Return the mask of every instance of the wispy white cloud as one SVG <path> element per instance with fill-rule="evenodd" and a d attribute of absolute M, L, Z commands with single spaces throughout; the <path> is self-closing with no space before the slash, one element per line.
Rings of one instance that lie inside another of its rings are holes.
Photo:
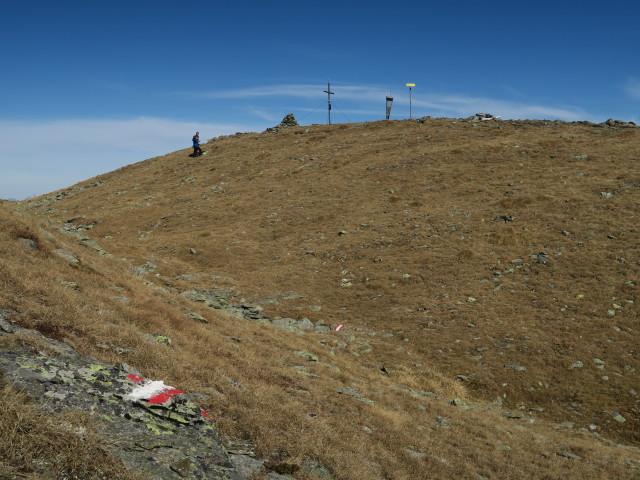
<path fill-rule="evenodd" d="M 466 117 L 482 112 L 500 116 L 504 118 L 529 118 L 560 119 L 568 121 L 583 120 L 596 120 L 596 118 L 580 108 L 560 105 L 547 105 L 460 94 L 423 93 L 414 89 L 411 100 L 414 116 Z M 282 84 L 214 92 L 191 93 L 191 95 L 206 99 L 255 100 L 259 98 L 267 99 L 275 97 L 291 99 L 292 109 L 296 99 L 312 100 L 322 103 L 324 85 L 314 84 Z M 384 100 L 389 90 L 380 86 L 360 86 L 336 84 L 330 87 L 335 94 L 331 99 L 333 104 L 345 112 L 380 115 L 384 112 Z M 395 99 L 393 111 L 402 118 L 408 117 L 409 92 L 397 90 L 391 93 Z M 407 109 L 406 115 L 400 115 L 399 108 Z M 304 111 L 308 106 L 298 106 L 297 111 Z M 261 117 L 271 120 L 272 116 Z M 382 105 L 379 109 L 375 105 Z"/>
<path fill-rule="evenodd" d="M 31 195 L 47 193 L 143 159 L 190 147 L 192 134 L 197 130 L 203 139 L 239 132 L 253 131 L 252 125 L 230 124 L 208 124 L 174 121 L 165 119 L 140 117 L 126 120 L 63 120 L 43 122 L 14 122 L 0 121 L 0 198 L 14 198 L 21 199 Z"/>
<path fill-rule="evenodd" d="M 269 122 L 275 122 L 277 123 L 280 119 L 277 118 L 277 115 L 274 115 L 273 113 L 262 108 L 252 106 L 248 106 L 246 109 L 248 114 L 255 117 L 265 120 Z"/>
<path fill-rule="evenodd" d="M 635 78 L 631 78 L 627 80 L 624 88 L 627 94 L 632 98 L 636 100 L 640 100 L 640 79 Z"/>
<path fill-rule="evenodd" d="M 219 91 L 199 92 L 179 92 L 179 93 L 196 98 L 209 99 L 247 99 L 254 98 L 275 97 L 279 96 L 284 97 L 311 98 L 317 97 L 319 89 L 317 85 L 292 84 L 284 84 L 282 85 L 275 85 L 254 87 L 243 89 L 236 89 Z"/>
<path fill-rule="evenodd" d="M 427 115 L 438 116 L 467 117 L 479 113 L 488 113 L 510 119 L 560 119 L 568 121 L 587 120 L 590 115 L 581 109 L 547 105 L 531 104 L 488 98 L 459 95 L 425 95 L 414 99 L 414 104 L 428 111 Z"/>

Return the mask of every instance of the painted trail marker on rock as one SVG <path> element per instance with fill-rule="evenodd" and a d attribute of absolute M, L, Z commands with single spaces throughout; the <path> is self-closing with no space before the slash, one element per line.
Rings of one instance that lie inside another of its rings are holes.
<path fill-rule="evenodd" d="M 130 374 L 127 378 L 138 385 L 128 394 L 123 399 L 133 402 L 144 402 L 148 404 L 157 405 L 166 403 L 172 400 L 175 395 L 180 394 L 184 394 L 185 392 L 170 386 L 165 385 L 163 381 L 155 381 L 147 380 L 142 377 Z M 200 409 L 202 416 L 211 421 L 211 417 L 202 409 Z"/>

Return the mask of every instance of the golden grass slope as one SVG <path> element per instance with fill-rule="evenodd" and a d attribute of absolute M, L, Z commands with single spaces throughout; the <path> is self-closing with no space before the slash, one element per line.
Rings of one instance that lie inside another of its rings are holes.
<path fill-rule="evenodd" d="M 638 130 L 556 122 L 465 122 L 448 119 L 290 128 L 277 133 L 236 135 L 208 142 L 206 156 L 190 159 L 186 150 L 131 165 L 35 201 L 3 205 L 1 308 L 19 311 L 21 324 L 72 342 L 84 353 L 137 366 L 147 377 L 211 396 L 207 404 L 224 434 L 252 439 L 263 458 L 298 466 L 304 457 L 317 459 L 341 479 L 404 478 L 627 478 L 637 475 L 638 445 L 638 217 L 640 201 L 640 139 Z M 232 298 L 261 305 L 268 315 L 347 325 L 345 332 L 295 334 L 251 322 L 191 303 L 178 293 L 194 287 L 226 289 Z M 78 229 L 102 247 L 102 254 L 61 231 Z M 140 280 L 128 268 L 149 261 L 159 268 Z M 80 258 L 78 267 L 51 253 L 61 247 Z M 170 336 L 172 346 L 148 343 L 143 333 Z M 210 321 L 203 325 L 183 316 L 196 311 Z M 295 351 L 311 352 L 320 362 L 304 361 Z M 31 250 L 19 238 L 33 238 L 36 248 Z M 337 392 L 357 388 L 355 397 Z"/>

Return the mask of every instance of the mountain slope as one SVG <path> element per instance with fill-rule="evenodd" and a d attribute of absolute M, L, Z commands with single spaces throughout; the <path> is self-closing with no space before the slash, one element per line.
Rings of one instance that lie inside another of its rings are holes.
<path fill-rule="evenodd" d="M 630 474 L 637 451 L 638 391 L 637 322 L 638 270 L 637 223 L 640 201 L 639 130 L 581 123 L 530 121 L 480 123 L 449 119 L 288 128 L 265 134 L 242 134 L 208 141 L 206 156 L 191 159 L 186 150 L 131 165 L 43 198 L 18 203 L 15 209 L 44 223 L 51 234 L 87 251 L 103 269 L 119 268 L 128 279 L 122 286 L 139 310 L 125 314 L 127 327 L 174 337 L 177 359 L 157 363 L 141 348 L 119 354 L 113 349 L 102 353 L 200 393 L 215 391 L 205 405 L 225 433 L 254 440 L 262 456 L 296 466 L 305 458 L 317 459 L 340 478 L 514 477 L 567 477 L 604 478 Z M 235 309 L 211 309 L 188 300 L 189 292 L 212 292 Z M 91 342 L 67 319 L 62 333 L 92 352 L 102 333 L 93 333 Z M 246 320 L 238 311 L 259 305 L 262 323 L 286 327 L 294 333 Z M 210 322 L 196 325 L 182 316 L 192 311 Z M 31 295 L 12 310 L 33 310 Z M 343 332 L 326 331 L 333 323 L 347 326 Z M 142 290 L 129 266 L 148 283 Z M 572 452 L 583 459 L 567 458 L 556 452 Z"/>

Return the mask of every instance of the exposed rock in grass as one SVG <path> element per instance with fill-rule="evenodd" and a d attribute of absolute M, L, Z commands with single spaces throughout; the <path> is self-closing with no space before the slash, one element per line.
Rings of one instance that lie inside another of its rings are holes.
<path fill-rule="evenodd" d="M 297 356 L 313 362 L 317 362 L 319 361 L 317 356 L 311 353 L 304 351 L 296 351 L 293 353 Z"/>
<path fill-rule="evenodd" d="M 21 237 L 17 239 L 20 243 L 24 245 L 27 249 L 32 250 L 37 250 L 37 245 L 36 243 L 33 239 Z"/>
<path fill-rule="evenodd" d="M 227 306 L 228 302 L 226 297 L 223 293 L 213 289 L 209 290 L 205 290 L 196 288 L 182 293 L 182 295 L 194 301 L 203 303 L 212 308 L 221 309 Z"/>
<path fill-rule="evenodd" d="M 612 416 L 615 421 L 619 423 L 623 423 L 626 422 L 626 418 L 619 413 L 617 412 L 613 412 Z"/>
<path fill-rule="evenodd" d="M 566 458 L 572 459 L 575 460 L 580 460 L 583 458 L 579 456 L 568 451 L 561 450 L 556 452 L 556 455 Z"/>
<path fill-rule="evenodd" d="M 526 371 L 527 369 L 526 367 L 518 365 L 504 365 L 504 369 L 505 368 L 513 370 L 520 372 Z"/>
<path fill-rule="evenodd" d="M 163 344 L 168 346 L 172 346 L 172 342 L 171 338 L 163 335 L 145 334 L 144 337 L 151 341 L 151 342 Z"/>
<path fill-rule="evenodd" d="M 203 323 L 209 323 L 209 322 L 206 318 L 199 314 L 195 312 L 190 312 L 185 314 L 185 317 L 196 320 L 197 321 Z"/>
<path fill-rule="evenodd" d="M 60 280 L 59 283 L 61 285 L 72 289 L 78 291 L 80 290 L 80 286 L 75 282 L 69 281 Z"/>
<path fill-rule="evenodd" d="M 54 252 L 69 262 L 73 264 L 75 264 L 79 263 L 79 260 L 74 256 L 70 253 L 63 249 L 58 248 L 60 249 L 55 249 Z"/>
<path fill-rule="evenodd" d="M 138 276 L 142 276 L 148 273 L 152 273 L 153 272 L 157 269 L 157 265 L 151 262 L 147 261 L 143 265 L 137 266 L 133 266 L 132 265 L 131 270 L 134 274 Z"/>
<path fill-rule="evenodd" d="M 146 381 L 123 366 L 108 365 L 79 355 L 66 345 L 33 332 L 11 325 L 3 317 L 0 337 L 20 333 L 38 336 L 41 341 L 62 353 L 56 357 L 47 357 L 33 353 L 28 346 L 17 347 L 10 351 L 0 350 L 0 370 L 12 384 L 51 412 L 78 409 L 92 413 L 105 442 L 128 467 L 135 471 L 146 472 L 152 477 L 165 479 L 200 478 L 223 480 L 240 480 L 246 478 L 234 465 L 222 447 L 214 426 L 190 395 L 171 388 L 153 397 L 132 401 L 124 400 L 139 385 Z"/>

